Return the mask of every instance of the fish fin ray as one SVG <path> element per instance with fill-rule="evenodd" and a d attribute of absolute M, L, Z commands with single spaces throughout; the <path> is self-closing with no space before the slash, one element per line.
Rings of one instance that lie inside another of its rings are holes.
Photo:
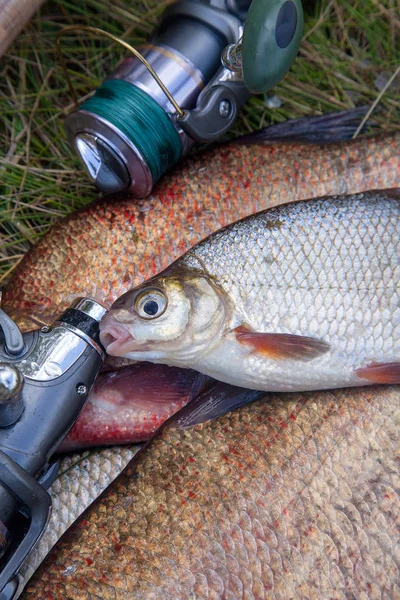
<path fill-rule="evenodd" d="M 253 347 L 253 353 L 261 354 L 273 359 L 288 359 L 308 361 L 313 359 L 325 353 L 329 350 L 330 346 L 322 340 L 315 338 L 290 334 L 260 333 L 254 331 L 246 325 L 242 325 L 233 330 L 239 343 Z"/>
<path fill-rule="evenodd" d="M 362 117 L 366 114 L 368 107 L 361 106 L 353 109 L 317 116 L 304 117 L 300 119 L 294 119 L 270 126 L 255 132 L 236 138 L 233 143 L 252 145 L 271 144 L 284 141 L 288 142 L 319 143 L 336 142 L 351 139 L 357 129 Z M 371 121 L 367 123 L 371 127 Z"/>
<path fill-rule="evenodd" d="M 219 417 L 230 411 L 260 399 L 265 396 L 265 392 L 258 391 L 241 388 L 220 382 L 215 382 L 211 387 L 202 392 L 170 420 L 174 422 L 174 426 L 180 428 L 186 428 L 201 424 Z"/>
<path fill-rule="evenodd" d="M 371 383 L 378 384 L 400 384 L 400 362 L 386 363 L 375 363 L 356 369 L 355 373 L 359 377 L 365 379 Z"/>

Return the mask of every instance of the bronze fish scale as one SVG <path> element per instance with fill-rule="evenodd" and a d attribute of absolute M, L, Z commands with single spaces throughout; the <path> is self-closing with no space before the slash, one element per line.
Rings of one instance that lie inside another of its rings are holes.
<path fill-rule="evenodd" d="M 399 386 L 313 393 L 271 394 L 260 400 L 212 421 L 203 422 L 189 404 L 185 416 L 172 418 L 110 488 L 67 533 L 28 585 L 23 598 L 54 600 L 123 600 L 266 599 L 306 598 L 311 599 L 396 598 L 400 591 L 398 545 L 400 514 L 398 465 L 400 412 Z"/>

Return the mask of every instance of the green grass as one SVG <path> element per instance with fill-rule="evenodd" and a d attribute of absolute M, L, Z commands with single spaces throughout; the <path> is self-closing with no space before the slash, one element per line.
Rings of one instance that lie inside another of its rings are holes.
<path fill-rule="evenodd" d="M 63 118 L 73 107 L 63 72 L 57 60 L 55 45 L 56 34 L 64 25 L 79 24 L 94 25 L 122 37 L 134 45 L 147 40 L 168 2 L 154 2 L 126 0 L 82 0 L 78 2 L 60 0 L 47 2 L 0 61 L 0 183 L 0 286 L 18 263 L 23 255 L 40 237 L 55 220 L 85 204 L 97 195 L 67 143 L 63 128 Z M 306 4 L 305 34 L 299 56 L 285 80 L 271 92 L 254 98 L 245 106 L 229 137 L 291 118 L 377 103 L 373 116 L 378 129 L 400 129 L 400 74 L 386 91 L 382 88 L 400 66 L 400 8 L 397 0 L 322 1 Z M 120 48 L 105 40 L 89 37 L 81 33 L 72 33 L 64 38 L 63 45 L 74 86 L 79 97 L 89 94 L 104 78 L 123 55 Z M 268 109 L 268 98 L 273 94 L 279 96 L 282 102 L 280 108 Z"/>

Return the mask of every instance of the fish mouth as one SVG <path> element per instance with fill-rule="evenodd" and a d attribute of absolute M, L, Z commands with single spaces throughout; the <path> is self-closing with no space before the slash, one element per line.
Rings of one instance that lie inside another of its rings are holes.
<path fill-rule="evenodd" d="M 107 315 L 101 322 L 100 327 L 100 341 L 107 353 L 113 356 L 122 356 L 128 352 L 132 351 L 134 348 L 134 339 L 132 335 L 124 326 L 119 324 L 111 315 Z"/>

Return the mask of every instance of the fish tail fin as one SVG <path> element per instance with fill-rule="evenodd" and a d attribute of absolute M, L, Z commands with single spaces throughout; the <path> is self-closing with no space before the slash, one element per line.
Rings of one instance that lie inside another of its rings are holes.
<path fill-rule="evenodd" d="M 313 116 L 290 120 L 282 123 L 273 125 L 252 133 L 241 136 L 235 139 L 233 143 L 250 145 L 255 144 L 271 144 L 279 141 L 311 143 L 319 143 L 336 142 L 352 138 L 369 107 L 362 106 L 357 108 L 318 116 Z M 372 123 L 368 121 L 368 127 Z"/>

